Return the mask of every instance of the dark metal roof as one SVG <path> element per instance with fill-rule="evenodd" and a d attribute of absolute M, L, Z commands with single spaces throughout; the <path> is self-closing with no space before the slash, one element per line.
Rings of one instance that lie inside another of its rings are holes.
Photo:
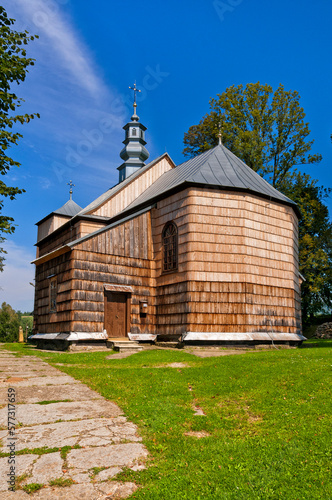
<path fill-rule="evenodd" d="M 64 205 L 57 210 L 56 210 L 52 212 L 36 223 L 36 225 L 39 225 L 53 215 L 62 215 L 67 217 L 70 218 L 74 217 L 77 213 L 81 211 L 82 209 L 77 203 L 72 200 L 68 200 Z"/>
<path fill-rule="evenodd" d="M 70 199 L 61 207 L 57 210 L 52 213 L 59 215 L 63 215 L 72 217 L 82 210 L 82 207 L 81 207 L 75 202 L 71 199 Z"/>
<path fill-rule="evenodd" d="M 177 189 L 183 185 L 193 185 L 197 184 L 206 187 L 213 187 L 243 191 L 247 191 L 290 205 L 297 211 L 297 205 L 290 199 L 278 191 L 237 157 L 223 145 L 219 145 L 181 164 L 175 168 L 165 173 L 131 204 L 127 207 L 126 211 L 134 209 L 164 195 L 169 192 Z"/>

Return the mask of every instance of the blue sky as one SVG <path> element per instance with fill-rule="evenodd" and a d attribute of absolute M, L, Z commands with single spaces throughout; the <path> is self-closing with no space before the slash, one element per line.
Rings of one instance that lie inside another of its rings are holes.
<path fill-rule="evenodd" d="M 29 56 L 36 58 L 36 64 L 16 93 L 26 100 L 22 110 L 41 113 L 41 118 L 22 127 L 23 140 L 9 153 L 23 165 L 4 178 L 8 184 L 24 187 L 27 192 L 12 202 L 6 202 L 4 213 L 13 216 L 17 225 L 16 233 L 7 240 L 7 265 L 0 277 L 0 303 L 5 300 L 16 309 L 32 310 L 34 267 L 29 263 L 35 257 L 36 222 L 65 203 L 69 199 L 67 182 L 72 179 L 75 185 L 73 198 L 82 208 L 118 181 L 119 154 L 124 137 L 122 127 L 131 116 L 132 95 L 128 88 L 135 80 L 142 91 L 138 99 L 138 114 L 147 128 L 147 146 L 151 161 L 166 150 L 177 164 L 182 162 L 183 134 L 209 111 L 209 99 L 229 86 L 259 81 L 277 87 L 281 82 L 287 90 L 298 90 L 315 145 L 312 152 L 323 154 L 323 161 L 317 166 L 305 167 L 305 171 L 325 186 L 332 186 L 331 56 L 331 28 L 332 3 L 328 0 L 304 0 L 269 2 L 261 0 L 198 0 L 166 1 L 100 0 L 94 4 L 86 0 L 3 0 L 2 4 L 10 16 L 17 20 L 16 29 L 38 34 L 40 38 L 28 46 Z M 327 203 L 332 214 L 332 202 L 330 198 Z"/>

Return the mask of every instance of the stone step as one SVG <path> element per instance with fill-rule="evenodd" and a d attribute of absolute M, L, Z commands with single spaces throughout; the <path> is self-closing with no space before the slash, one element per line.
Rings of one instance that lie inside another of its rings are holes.
<path fill-rule="evenodd" d="M 119 352 L 129 352 L 127 351 L 138 352 L 142 350 L 143 350 L 143 346 L 140 345 L 136 342 L 128 340 L 124 340 L 122 341 L 110 339 L 107 342 L 107 347 L 111 348 L 116 351 Z"/>
<path fill-rule="evenodd" d="M 183 348 L 183 343 L 181 342 L 171 342 L 173 341 L 166 342 L 159 341 L 155 342 L 155 345 L 159 347 L 168 348 L 175 348 L 180 349 L 178 348 Z"/>

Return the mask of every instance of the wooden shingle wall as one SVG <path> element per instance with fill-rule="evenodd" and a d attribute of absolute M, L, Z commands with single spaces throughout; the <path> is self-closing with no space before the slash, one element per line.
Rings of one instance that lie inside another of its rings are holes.
<path fill-rule="evenodd" d="M 82 220 L 77 222 L 72 226 L 65 228 L 61 233 L 57 233 L 49 236 L 46 240 L 38 245 L 39 249 L 38 258 L 60 247 L 77 239 L 93 232 L 105 226 L 105 223 L 101 222 L 90 222 Z"/>
<path fill-rule="evenodd" d="M 152 227 L 154 258 L 154 272 L 156 283 L 156 301 L 157 323 L 157 331 L 158 335 L 170 338 L 177 337 L 188 330 L 188 314 L 191 310 L 189 295 L 189 287 L 187 269 L 188 247 L 186 239 L 189 229 L 189 201 L 188 196 L 189 190 L 186 189 L 181 192 L 158 202 L 157 208 L 151 210 L 152 218 Z M 177 224 L 179 239 L 178 264 L 178 269 L 176 272 L 164 273 L 162 271 L 163 255 L 162 248 L 162 232 L 165 225 L 168 221 L 173 221 Z"/>
<path fill-rule="evenodd" d="M 71 315 L 67 315 L 69 323 L 64 324 L 60 311 L 53 315 L 47 316 L 47 290 L 45 286 L 42 294 L 37 296 L 36 306 L 39 313 L 44 312 L 38 320 L 38 332 L 44 331 L 49 318 L 54 317 L 52 324 L 52 331 L 61 331 L 99 332 L 104 330 L 104 284 L 129 285 L 133 288 L 131 314 L 131 333 L 155 333 L 155 302 L 151 260 L 151 229 L 150 214 L 146 213 L 80 244 L 71 252 L 37 267 L 39 273 L 46 268 L 49 274 L 57 274 L 58 280 L 68 293 L 67 299 L 70 300 Z M 63 283 L 64 278 L 56 264 L 60 258 L 61 262 L 69 261 L 71 282 Z M 139 301 L 148 301 L 148 313 L 146 317 L 140 317 Z M 42 305 L 45 309 L 41 310 Z"/>
<path fill-rule="evenodd" d="M 58 257 L 36 267 L 35 307 L 34 314 L 36 333 L 53 333 L 70 331 L 72 320 L 74 316 L 72 309 L 72 286 L 71 282 L 72 274 L 72 262 L 70 253 Z M 57 313 L 50 313 L 50 281 L 54 276 L 57 280 Z"/>
<path fill-rule="evenodd" d="M 39 223 L 38 229 L 37 242 L 41 240 L 60 227 L 67 222 L 70 218 L 71 217 L 58 215 L 53 215 L 40 224 Z"/>
<path fill-rule="evenodd" d="M 39 332 L 47 333 L 69 331 L 96 332 L 104 330 L 104 284 L 128 285 L 132 287 L 131 333 L 157 333 L 169 338 L 188 332 L 300 332 L 300 303 L 298 269 L 297 218 L 291 207 L 250 194 L 204 189 L 188 188 L 157 203 L 157 208 L 82 242 L 71 251 L 37 267 L 36 311 Z M 178 271 L 162 273 L 162 230 L 168 221 L 174 221 L 178 228 L 179 242 Z M 84 226 L 65 232 L 57 238 L 47 240 L 41 250 L 45 253 L 75 239 Z M 49 275 L 56 275 L 58 282 L 58 313 L 49 313 Z M 148 315 L 144 318 L 139 313 L 139 301 L 148 301 Z"/>
<path fill-rule="evenodd" d="M 104 327 L 104 284 L 130 285 L 133 289 L 131 300 L 131 333 L 155 333 L 155 307 L 154 284 L 152 276 L 151 229 L 150 213 L 146 213 L 133 219 L 78 245 L 73 252 L 73 274 L 72 293 L 74 310 L 73 329 L 77 331 L 102 331 Z M 140 317 L 139 305 L 140 301 L 148 301 L 148 315 L 144 318 Z"/>
<path fill-rule="evenodd" d="M 300 333 L 300 302 L 298 272 L 297 217 L 290 207 L 252 195 L 208 189 L 189 189 L 158 203 L 157 209 L 153 210 L 153 229 L 156 267 L 158 334 L 169 335 L 186 331 L 201 332 L 247 332 L 264 331 Z M 162 257 L 161 244 L 161 235 L 164 225 L 171 219 L 177 224 L 179 233 L 179 265 L 178 272 L 167 274 L 161 272 Z"/>

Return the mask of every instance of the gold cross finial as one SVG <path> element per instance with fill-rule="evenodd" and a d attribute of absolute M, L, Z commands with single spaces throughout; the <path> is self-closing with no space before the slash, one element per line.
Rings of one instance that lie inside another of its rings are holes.
<path fill-rule="evenodd" d="M 134 102 L 133 107 L 134 105 L 134 111 L 137 106 L 136 99 L 137 92 L 141 92 L 141 90 L 137 89 L 136 84 L 136 80 L 133 87 L 128 86 L 130 87 L 128 88 L 134 91 Z"/>
<path fill-rule="evenodd" d="M 71 179 L 69 182 L 69 183 L 66 184 L 70 186 L 70 190 L 69 192 L 70 196 L 70 200 L 72 200 L 72 196 L 73 192 L 72 187 L 75 187 L 75 183 L 74 185 Z"/>

